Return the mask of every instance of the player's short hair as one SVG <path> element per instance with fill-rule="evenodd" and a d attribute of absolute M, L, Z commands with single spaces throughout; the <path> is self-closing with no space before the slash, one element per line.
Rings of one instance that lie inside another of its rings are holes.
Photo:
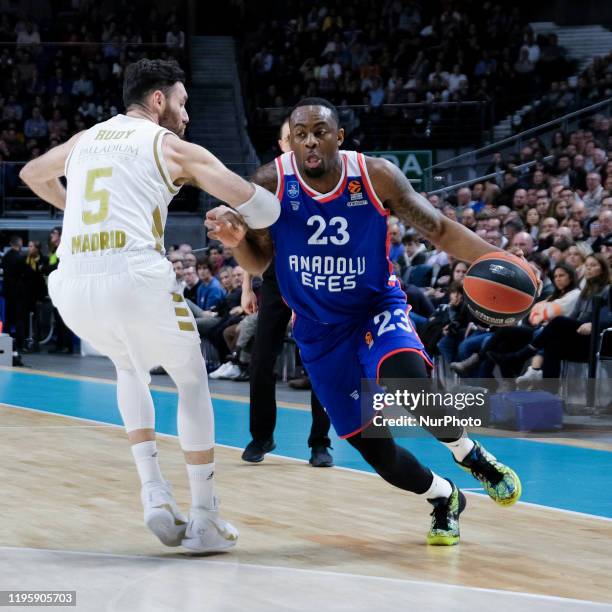
<path fill-rule="evenodd" d="M 9 244 L 12 246 L 18 246 L 23 243 L 22 242 L 22 238 L 20 236 L 16 235 L 12 235 L 9 240 Z"/>
<path fill-rule="evenodd" d="M 327 108 L 332 111 L 332 115 L 338 127 L 340 126 L 340 120 L 338 111 L 335 105 L 329 101 L 323 98 L 317 97 L 306 97 L 301 100 L 290 110 L 289 119 L 297 109 L 302 107 L 309 106 L 321 106 Z"/>
<path fill-rule="evenodd" d="M 161 90 L 165 95 L 170 88 L 178 82 L 185 83 L 185 73 L 175 60 L 158 60 L 141 59 L 136 62 L 128 65 L 125 71 L 123 87 L 123 101 L 126 109 L 133 105 L 142 103 L 145 97 L 155 90 Z"/>

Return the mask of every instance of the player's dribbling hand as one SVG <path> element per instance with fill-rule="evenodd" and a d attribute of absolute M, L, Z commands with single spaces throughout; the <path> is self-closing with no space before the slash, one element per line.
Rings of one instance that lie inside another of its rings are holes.
<path fill-rule="evenodd" d="M 224 245 L 228 247 L 236 247 L 241 243 L 245 236 L 247 231 L 247 226 L 240 215 L 227 206 L 219 206 L 207 212 L 204 224 L 208 231 L 209 237 L 219 241 Z"/>

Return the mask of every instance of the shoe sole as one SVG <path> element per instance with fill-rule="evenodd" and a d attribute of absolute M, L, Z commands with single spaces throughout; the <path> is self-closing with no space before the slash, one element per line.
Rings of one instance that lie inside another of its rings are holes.
<path fill-rule="evenodd" d="M 263 462 L 264 458 L 265 455 L 260 458 L 256 459 L 249 458 L 245 458 L 243 455 L 241 458 L 242 460 L 249 463 L 259 463 Z"/>
<path fill-rule="evenodd" d="M 256 459 L 250 459 L 245 457 L 244 454 L 241 457 L 242 460 L 246 462 L 253 463 L 258 463 L 263 462 L 264 458 L 267 453 L 271 452 L 276 449 L 276 444 L 274 444 L 269 450 L 265 451 L 261 457 L 262 458 Z"/>
<path fill-rule="evenodd" d="M 178 522 L 169 510 L 162 508 L 157 508 L 150 511 L 145 521 L 147 527 L 163 544 L 169 547 L 175 547 L 180 546 L 183 540 L 187 524 L 183 522 Z"/>
<path fill-rule="evenodd" d="M 324 462 L 318 463 L 316 464 L 311 461 L 309 461 L 309 464 L 313 467 L 317 468 L 324 467 L 333 467 L 335 463 L 331 462 Z"/>
<path fill-rule="evenodd" d="M 228 550 L 234 547 L 237 542 L 237 538 L 234 540 L 227 540 L 216 545 L 206 546 L 208 547 L 202 547 L 197 545 L 198 539 L 183 539 L 181 544 L 185 548 L 193 552 L 204 553 L 220 552 Z"/>

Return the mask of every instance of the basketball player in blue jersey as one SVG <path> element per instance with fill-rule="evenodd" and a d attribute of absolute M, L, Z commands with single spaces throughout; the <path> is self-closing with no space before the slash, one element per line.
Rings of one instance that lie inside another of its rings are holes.
<path fill-rule="evenodd" d="M 432 545 L 453 545 L 459 542 L 459 516 L 466 506 L 465 497 L 450 480 L 440 477 L 422 464 L 412 454 L 395 443 L 389 431 L 381 438 L 381 428 L 373 425 L 374 410 L 365 415 L 360 400 L 361 379 L 373 379 L 392 392 L 401 388 L 397 379 L 428 378 L 429 359 L 407 315 L 406 298 L 393 274 L 389 256 L 387 219 L 391 210 L 407 225 L 415 228 L 440 249 L 468 263 L 495 249 L 461 225 L 446 218 L 414 190 L 401 171 L 386 160 L 340 150 L 344 136 L 335 107 L 323 98 L 306 98 L 290 114 L 291 150 L 256 171 L 252 181 L 276 194 L 280 207 L 236 212 L 224 206 L 209 212 L 205 223 L 213 237 L 232 247 L 241 266 L 253 274 L 262 274 L 275 254 L 277 279 L 283 296 L 295 313 L 294 334 L 313 387 L 328 412 L 337 434 L 356 448 L 379 475 L 394 486 L 421 495 L 433 505 L 432 524 L 426 540 Z M 458 428 L 448 438 L 432 432 L 451 451 L 456 462 L 482 482 L 489 496 L 500 505 L 509 506 L 518 500 L 522 488 L 518 476 Z"/>

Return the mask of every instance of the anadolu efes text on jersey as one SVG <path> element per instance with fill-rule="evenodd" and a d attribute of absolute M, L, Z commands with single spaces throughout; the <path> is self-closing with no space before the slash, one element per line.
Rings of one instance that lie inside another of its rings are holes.
<path fill-rule="evenodd" d="M 281 214 L 278 220 L 270 229 L 274 243 L 276 258 L 276 271 L 281 293 L 291 308 L 298 314 L 323 323 L 346 322 L 347 317 L 364 316 L 384 305 L 387 301 L 405 297 L 392 273 L 392 265 L 389 259 L 388 212 L 376 195 L 369 179 L 364 156 L 354 151 L 340 151 L 342 173 L 338 185 L 329 193 L 321 194 L 308 187 L 300 175 L 293 152 L 285 153 L 276 159 L 278 177 L 277 196 L 281 202 Z"/>

